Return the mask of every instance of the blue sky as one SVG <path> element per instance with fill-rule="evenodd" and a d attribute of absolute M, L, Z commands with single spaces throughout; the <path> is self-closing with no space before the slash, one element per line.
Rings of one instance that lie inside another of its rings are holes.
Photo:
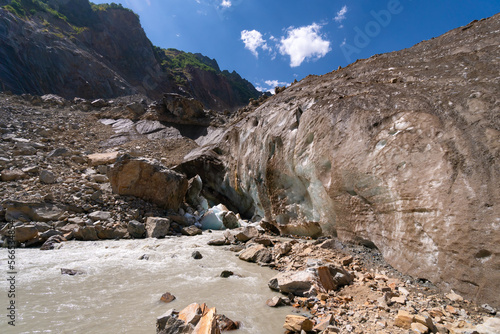
<path fill-rule="evenodd" d="M 427 39 L 438 36 L 454 28 L 465 25 L 474 20 L 488 17 L 500 12 L 500 0 L 321 0 L 124 0 L 120 1 L 114 0 L 133 10 L 140 15 L 141 23 L 153 44 L 165 48 L 173 48 L 194 53 L 198 52 L 217 60 L 221 69 L 234 70 L 262 90 L 272 89 L 277 85 L 287 84 L 311 74 L 321 75 L 363 58 L 367 58 L 375 54 L 389 52 L 406 48 Z M 94 0 L 96 4 L 110 1 Z"/>

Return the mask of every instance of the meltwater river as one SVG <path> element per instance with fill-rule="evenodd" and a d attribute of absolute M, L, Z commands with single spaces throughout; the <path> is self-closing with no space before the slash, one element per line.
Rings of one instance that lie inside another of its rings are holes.
<path fill-rule="evenodd" d="M 285 316 L 291 312 L 291 308 L 269 308 L 264 302 L 275 295 L 267 286 L 268 280 L 277 273 L 273 270 L 239 260 L 234 253 L 219 247 L 207 246 L 206 242 L 222 232 L 213 232 L 194 237 L 175 237 L 163 239 L 150 239 L 86 242 L 73 241 L 64 243 L 60 249 L 41 251 L 37 249 L 16 249 L 17 280 L 16 285 L 16 327 L 7 325 L 8 283 L 6 279 L 0 279 L 0 302 L 1 308 L 0 333 L 155 333 L 156 318 L 171 308 L 179 310 L 192 303 L 204 303 L 233 320 L 242 322 L 242 328 L 232 333 L 282 333 Z M 7 249 L 0 249 L 1 275 L 7 276 Z M 83 270 L 86 274 L 74 276 L 62 275 L 60 268 Z M 164 292 L 171 292 L 177 299 L 168 304 L 158 301 Z M 242 277 L 220 278 L 222 270 L 230 270 Z M 191 255 L 197 249 L 204 257 L 199 260 L 192 259 Z M 144 254 L 149 255 L 149 260 L 138 260 Z"/>

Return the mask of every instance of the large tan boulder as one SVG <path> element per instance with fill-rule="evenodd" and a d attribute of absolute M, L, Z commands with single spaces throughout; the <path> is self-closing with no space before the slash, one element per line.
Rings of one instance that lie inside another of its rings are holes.
<path fill-rule="evenodd" d="M 182 202 L 187 190 L 188 182 L 185 176 L 169 169 L 148 159 L 138 158 L 133 158 L 128 155 L 122 155 L 116 162 L 113 167 L 108 170 L 108 174 L 113 192 L 122 195 L 128 195 L 135 196 L 154 203 L 161 207 L 168 209 L 177 210 Z"/>

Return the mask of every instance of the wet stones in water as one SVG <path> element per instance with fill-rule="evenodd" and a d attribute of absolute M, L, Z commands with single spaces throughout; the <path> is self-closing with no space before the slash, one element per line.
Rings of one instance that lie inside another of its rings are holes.
<path fill-rule="evenodd" d="M 148 254 L 144 254 L 138 258 L 140 259 L 138 260 L 147 260 L 145 261 L 149 260 L 149 256 Z"/>
<path fill-rule="evenodd" d="M 269 307 L 277 307 L 281 306 L 290 305 L 291 303 L 289 298 L 283 298 L 279 296 L 276 296 L 272 298 L 267 300 L 266 303 Z"/>
<path fill-rule="evenodd" d="M 85 274 L 85 272 L 80 270 L 69 269 L 61 268 L 61 274 L 63 275 L 67 275 L 72 276 L 81 275 Z"/>
<path fill-rule="evenodd" d="M 239 321 L 234 321 L 226 317 L 225 315 L 221 314 L 217 314 L 216 316 L 220 330 L 223 331 L 228 331 L 235 330 L 239 329 L 241 325 Z"/>
<path fill-rule="evenodd" d="M 169 303 L 176 299 L 176 297 L 175 296 L 168 292 L 166 292 L 161 296 L 160 301 L 161 301 L 165 303 Z"/>
<path fill-rule="evenodd" d="M 235 274 L 231 271 L 225 270 L 220 274 L 220 277 L 225 278 L 227 278 L 234 275 Z"/>
<path fill-rule="evenodd" d="M 203 258 L 202 254 L 198 251 L 194 251 L 191 256 L 195 259 L 197 259 L 195 260 L 201 259 Z"/>

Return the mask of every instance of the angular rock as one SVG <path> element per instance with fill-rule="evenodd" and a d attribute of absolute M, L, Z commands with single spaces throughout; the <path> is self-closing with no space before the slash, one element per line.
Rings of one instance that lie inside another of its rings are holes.
<path fill-rule="evenodd" d="M 57 235 L 53 235 L 46 240 L 41 247 L 40 250 L 51 250 L 55 248 L 55 244 L 57 244 L 66 241 L 66 240 L 63 236 Z"/>
<path fill-rule="evenodd" d="M 263 263 L 267 263 L 271 262 L 272 258 L 272 253 L 264 246 L 260 244 L 254 246 L 252 246 L 246 249 L 240 253 L 239 258 L 242 260 L 249 262 Z"/>
<path fill-rule="evenodd" d="M 243 229 L 243 230 L 235 235 L 235 236 L 237 240 L 242 242 L 246 242 L 251 239 L 256 237 L 259 236 L 259 232 L 258 232 L 257 228 L 256 228 L 252 226 L 248 226 Z"/>
<path fill-rule="evenodd" d="M 194 251 L 191 256 L 192 258 L 197 259 L 201 259 L 203 258 L 202 254 L 198 251 Z"/>
<path fill-rule="evenodd" d="M 206 306 L 207 305 L 203 306 L 196 303 L 194 303 L 189 305 L 181 311 L 179 313 L 178 318 L 184 322 L 188 324 L 190 324 L 194 326 L 198 323 L 201 318 L 203 314 L 203 310 Z"/>
<path fill-rule="evenodd" d="M 193 225 L 192 226 L 184 227 L 182 229 L 181 233 L 184 235 L 191 236 L 200 235 L 202 234 L 202 230 L 199 228 Z"/>
<path fill-rule="evenodd" d="M 72 269 L 61 268 L 61 274 L 64 275 L 74 276 L 79 275 L 84 275 L 85 273 L 84 271 Z"/>
<path fill-rule="evenodd" d="M 75 239 L 83 241 L 94 241 L 99 239 L 97 233 L 97 232 L 94 226 L 78 226 L 77 228 L 73 230 L 73 235 Z"/>
<path fill-rule="evenodd" d="M 38 229 L 33 225 L 21 225 L 23 226 L 18 226 L 14 227 L 14 241 L 16 241 L 22 243 L 35 238 L 38 236 Z"/>
<path fill-rule="evenodd" d="M 235 274 L 231 271 L 225 270 L 221 272 L 220 277 L 225 278 L 227 278 L 234 275 Z"/>
<path fill-rule="evenodd" d="M 175 296 L 168 292 L 166 292 L 161 296 L 160 301 L 161 301 L 165 303 L 169 303 L 176 299 L 176 297 Z"/>
<path fill-rule="evenodd" d="M 68 156 L 71 154 L 69 150 L 67 148 L 61 147 L 63 148 L 58 148 L 51 151 L 47 156 L 49 158 L 63 157 Z"/>
<path fill-rule="evenodd" d="M 429 333 L 429 328 L 423 324 L 417 322 L 413 322 L 410 327 L 413 333 L 418 334 L 425 334 Z"/>
<path fill-rule="evenodd" d="M 107 211 L 95 211 L 91 213 L 87 216 L 93 221 L 106 221 L 110 219 L 111 217 L 111 212 Z"/>
<path fill-rule="evenodd" d="M 290 293 L 296 296 L 302 296 L 310 290 L 314 285 L 315 279 L 315 275 L 308 271 L 299 271 L 295 272 L 282 272 L 275 276 L 269 281 L 268 286 L 273 290 L 279 291 L 283 293 Z"/>
<path fill-rule="evenodd" d="M 220 329 L 219 327 L 215 308 L 210 308 L 207 313 L 203 315 L 198 323 L 195 327 L 193 331 L 193 334 L 220 334 Z"/>
<path fill-rule="evenodd" d="M 145 225 L 135 220 L 132 220 L 128 222 L 127 226 L 127 230 L 130 236 L 130 237 L 139 239 L 141 238 L 145 238 L 147 235 L 147 231 Z"/>
<path fill-rule="evenodd" d="M 97 153 L 91 154 L 87 156 L 89 163 L 90 166 L 95 166 L 112 164 L 113 163 L 117 160 L 120 153 L 115 151 L 116 152 L 104 153 Z"/>
<path fill-rule="evenodd" d="M 228 331 L 236 330 L 240 328 L 240 322 L 231 320 L 224 315 L 222 314 L 217 314 L 216 316 L 219 328 L 220 328 L 221 332 Z"/>
<path fill-rule="evenodd" d="M 414 316 L 412 315 L 408 312 L 403 310 L 399 310 L 397 315 L 394 321 L 394 325 L 405 329 L 410 329 L 412 324 L 414 320 Z"/>
<path fill-rule="evenodd" d="M 287 315 L 285 320 L 285 324 L 283 326 L 285 329 L 290 331 L 300 333 L 303 331 L 308 332 L 312 330 L 314 326 L 314 322 L 307 318 L 302 316 L 296 315 Z"/>
<path fill-rule="evenodd" d="M 277 307 L 287 305 L 287 304 L 283 298 L 279 296 L 276 296 L 272 298 L 267 300 L 266 303 L 267 306 L 272 307 Z"/>
<path fill-rule="evenodd" d="M 321 236 L 323 232 L 321 227 L 318 222 L 296 222 L 292 224 L 280 225 L 278 227 L 281 234 L 286 235 L 303 236 L 308 237 L 317 238 Z"/>
<path fill-rule="evenodd" d="M 177 318 L 176 314 L 174 310 L 169 310 L 163 315 L 157 318 L 156 325 L 156 334 L 191 334 L 194 328 L 191 324 L 187 324 L 182 320 Z"/>
<path fill-rule="evenodd" d="M 128 195 L 135 196 L 154 203 L 163 208 L 168 209 L 177 210 L 182 202 L 187 190 L 187 180 L 184 176 L 161 165 L 153 163 L 151 160 L 145 159 L 133 158 L 127 155 L 122 155 L 115 163 L 113 167 L 108 170 L 108 175 L 114 193 L 121 195 Z"/>
<path fill-rule="evenodd" d="M 29 176 L 22 171 L 23 170 L 17 169 L 11 169 L 13 170 L 4 169 L 1 173 L 1 180 L 4 182 L 15 181 L 27 178 Z"/>
<path fill-rule="evenodd" d="M 57 221 L 64 214 L 64 210 L 56 205 L 48 203 L 42 202 L 30 202 L 10 201 L 6 201 L 3 205 L 6 210 L 5 219 L 8 221 L 17 221 L 17 220 L 45 222 L 50 221 Z"/>
<path fill-rule="evenodd" d="M 234 229 L 239 227 L 239 220 L 235 214 L 231 211 L 230 211 L 223 215 L 223 217 L 222 221 L 225 228 L 230 229 Z"/>
<path fill-rule="evenodd" d="M 146 221 L 146 224 L 147 236 L 151 238 L 163 238 L 169 234 L 170 224 L 170 220 L 166 218 L 156 217 L 148 217 Z"/>
<path fill-rule="evenodd" d="M 115 239 L 115 240 L 124 238 L 127 234 L 127 230 L 126 229 L 121 227 L 122 226 L 105 227 L 101 225 L 95 225 L 95 229 L 97 233 L 98 238 L 101 239 Z"/>
<path fill-rule="evenodd" d="M 276 225 L 275 223 L 270 222 L 263 220 L 261 220 L 259 224 L 260 226 L 261 227 L 267 232 L 274 235 L 278 235 L 280 234 L 280 230 L 279 229 Z"/>
<path fill-rule="evenodd" d="M 52 184 L 57 183 L 57 177 L 52 171 L 46 170 L 42 170 L 40 173 L 39 177 L 40 181 L 41 182 L 45 184 Z"/>

